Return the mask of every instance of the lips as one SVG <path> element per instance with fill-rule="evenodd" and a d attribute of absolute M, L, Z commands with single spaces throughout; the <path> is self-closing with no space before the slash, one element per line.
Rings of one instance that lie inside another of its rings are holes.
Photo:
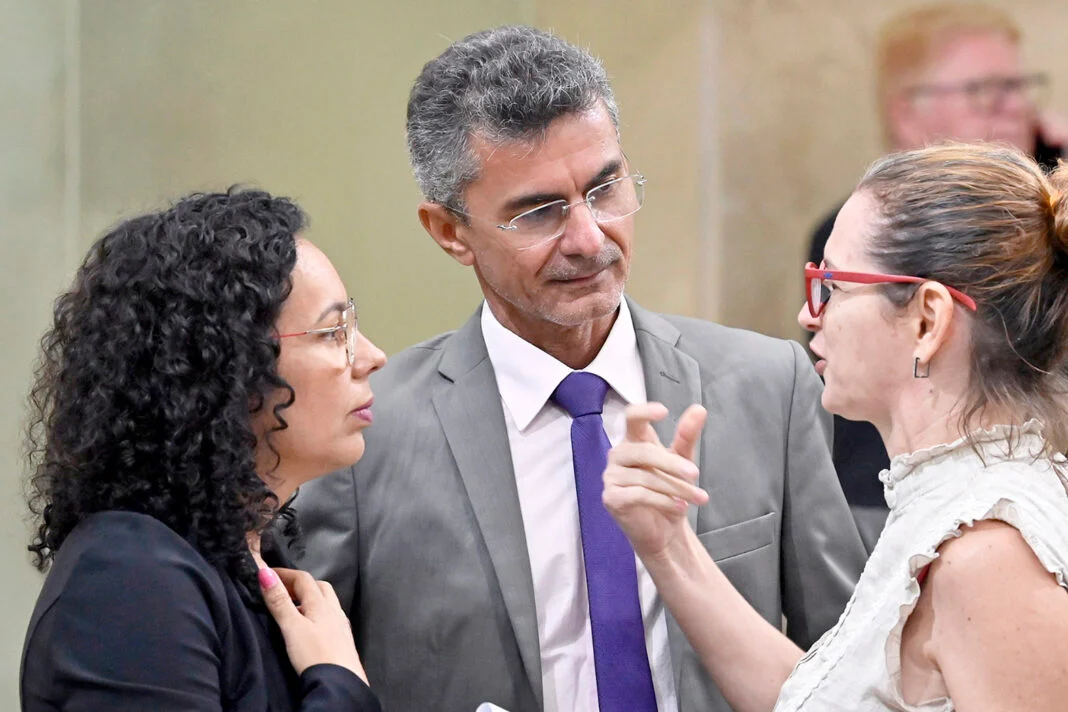
<path fill-rule="evenodd" d="M 574 256 L 560 259 L 551 263 L 544 268 L 542 275 L 545 280 L 562 283 L 588 281 L 611 268 L 623 259 L 622 251 L 613 243 L 609 241 L 604 244 L 600 253 L 593 257 L 582 257 Z"/>
<path fill-rule="evenodd" d="M 814 364 L 814 367 L 818 375 L 822 377 L 827 365 L 827 361 L 817 350 L 813 349 L 810 343 L 809 348 L 813 355 L 816 356 L 817 360 Z"/>
<path fill-rule="evenodd" d="M 373 415 L 371 409 L 374 399 L 372 398 L 362 405 L 352 410 L 349 414 L 369 423 L 373 422 Z"/>
<path fill-rule="evenodd" d="M 558 281 L 567 283 L 570 282 L 576 282 L 589 280 L 596 277 L 602 273 L 604 269 L 598 269 L 598 270 L 584 274 L 577 275 L 557 280 Z"/>

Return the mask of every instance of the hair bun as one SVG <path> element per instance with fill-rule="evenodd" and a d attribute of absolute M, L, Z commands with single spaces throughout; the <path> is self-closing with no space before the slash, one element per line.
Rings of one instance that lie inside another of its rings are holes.
<path fill-rule="evenodd" d="M 1058 167 L 1049 175 L 1050 189 L 1047 198 L 1052 219 L 1051 243 L 1058 261 L 1068 263 L 1068 164 L 1062 160 L 1058 162 Z"/>

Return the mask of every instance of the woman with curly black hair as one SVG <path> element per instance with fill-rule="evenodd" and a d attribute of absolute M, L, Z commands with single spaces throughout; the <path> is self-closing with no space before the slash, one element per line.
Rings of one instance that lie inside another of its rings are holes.
<path fill-rule="evenodd" d="M 371 423 L 369 374 L 384 365 L 384 354 L 357 332 L 354 306 L 326 255 L 301 237 L 307 221 L 295 203 L 257 191 L 191 195 L 167 210 L 122 222 L 94 245 L 68 291 L 55 304 L 53 326 L 42 339 L 42 355 L 32 392 L 30 505 L 38 526 L 31 550 L 41 571 L 50 569 L 27 632 L 21 675 L 22 710 L 376 710 L 347 622 L 331 586 L 285 566 L 284 554 L 272 546 L 268 528 L 301 483 L 357 461 L 364 451 L 362 430 Z"/>

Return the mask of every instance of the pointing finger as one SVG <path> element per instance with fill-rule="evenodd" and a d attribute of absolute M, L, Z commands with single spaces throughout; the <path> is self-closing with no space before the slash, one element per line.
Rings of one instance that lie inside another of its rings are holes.
<path fill-rule="evenodd" d="M 707 420 L 707 410 L 699 404 L 693 404 L 681 416 L 676 428 L 676 433 L 671 448 L 672 452 L 692 461 L 695 455 L 701 432 Z"/>

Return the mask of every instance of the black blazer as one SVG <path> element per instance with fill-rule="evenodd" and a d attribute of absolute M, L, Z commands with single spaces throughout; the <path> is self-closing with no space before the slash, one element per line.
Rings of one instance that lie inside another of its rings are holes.
<path fill-rule="evenodd" d="M 157 519 L 134 513 L 113 511 L 92 515 L 73 530 L 59 550 L 32 614 L 24 648 L 20 681 L 21 707 L 26 712 L 94 710 L 280 712 L 296 710 L 378 712 L 380 706 L 370 690 L 353 672 L 336 665 L 315 665 L 298 676 L 289 662 L 281 632 L 267 610 L 258 591 L 252 592 L 204 559 L 190 544 Z"/>

